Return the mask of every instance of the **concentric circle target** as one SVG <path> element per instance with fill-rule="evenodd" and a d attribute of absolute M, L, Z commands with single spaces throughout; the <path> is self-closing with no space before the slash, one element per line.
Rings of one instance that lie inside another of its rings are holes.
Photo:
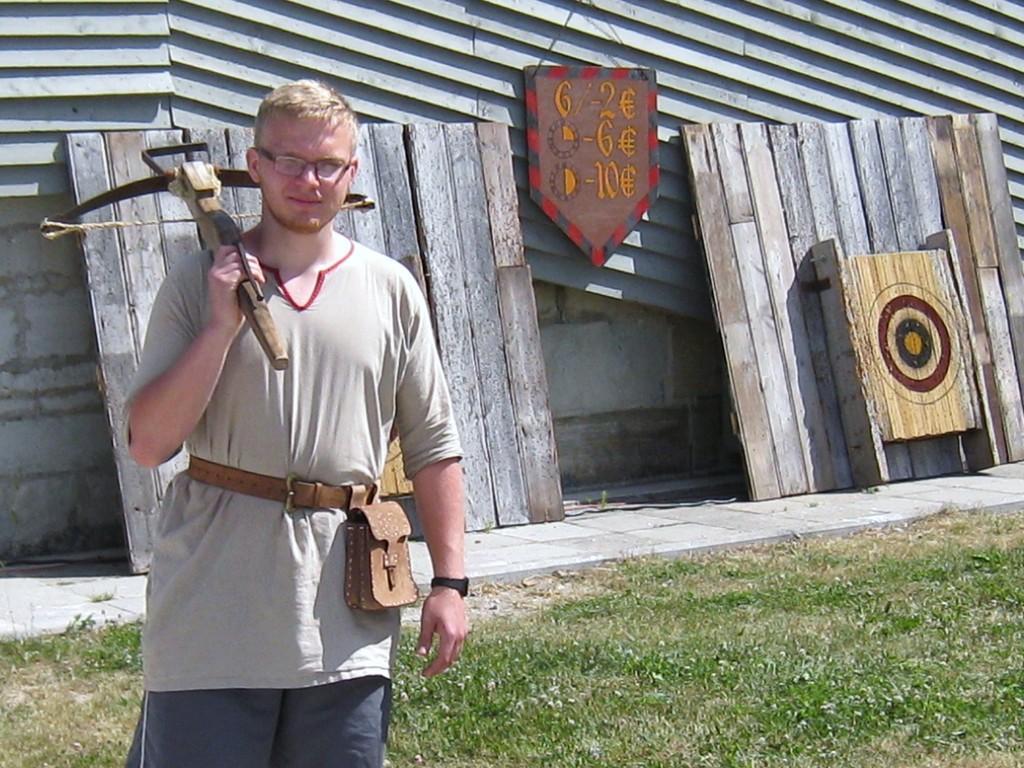
<path fill-rule="evenodd" d="M 889 387 L 920 402 L 923 395 L 930 402 L 945 396 L 957 372 L 959 353 L 956 340 L 950 331 L 951 312 L 939 299 L 921 287 L 902 283 L 888 286 L 875 299 L 871 314 L 874 319 L 880 362 L 879 373 Z"/>

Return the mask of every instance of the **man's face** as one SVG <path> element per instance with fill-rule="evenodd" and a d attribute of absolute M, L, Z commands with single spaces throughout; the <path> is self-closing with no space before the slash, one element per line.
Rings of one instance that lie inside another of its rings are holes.
<path fill-rule="evenodd" d="M 265 211 L 287 230 L 303 234 L 315 233 L 330 225 L 346 198 L 357 169 L 357 161 L 354 155 L 354 138 L 347 127 L 317 119 L 298 119 L 281 116 L 272 118 L 264 124 L 259 147 L 247 150 L 247 163 L 252 177 L 260 184 Z M 287 171 L 294 171 L 298 164 L 291 160 L 281 158 L 295 158 L 308 162 L 298 175 L 289 175 Z M 324 174 L 333 165 L 337 172 Z M 314 164 L 319 164 L 321 171 L 319 177 Z"/>

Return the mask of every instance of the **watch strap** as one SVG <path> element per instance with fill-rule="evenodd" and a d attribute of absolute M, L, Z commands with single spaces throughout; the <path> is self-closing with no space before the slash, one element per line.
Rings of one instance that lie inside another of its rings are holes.
<path fill-rule="evenodd" d="M 453 589 L 458 592 L 462 597 L 467 597 L 469 588 L 469 578 L 464 578 L 434 577 L 431 582 L 431 587 L 445 587 Z"/>

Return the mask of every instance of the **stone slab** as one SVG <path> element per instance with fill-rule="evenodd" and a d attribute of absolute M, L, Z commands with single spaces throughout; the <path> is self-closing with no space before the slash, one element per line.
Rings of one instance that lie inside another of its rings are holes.
<path fill-rule="evenodd" d="M 1017 462 L 1017 463 L 1001 465 L 983 470 L 979 474 L 985 476 L 1016 478 L 1024 480 L 1024 462 Z"/>
<path fill-rule="evenodd" d="M 597 532 L 597 535 L 574 539 L 563 540 L 559 542 L 560 546 L 570 548 L 592 556 L 596 559 L 610 559 L 614 560 L 645 556 L 655 553 L 650 540 L 630 533 L 618 533 L 609 536 L 607 532 Z"/>
<path fill-rule="evenodd" d="M 683 544 L 696 547 L 719 544 L 753 541 L 759 539 L 746 531 L 704 525 L 697 523 L 681 523 L 656 529 L 636 532 L 632 535 L 637 537 L 647 539 L 655 544 L 655 551 L 663 551 L 666 546 Z"/>
<path fill-rule="evenodd" d="M 802 533 L 814 527 L 821 522 L 820 515 L 807 517 L 808 509 L 799 510 L 793 507 L 784 514 L 778 513 L 771 515 L 759 515 L 764 525 L 781 528 L 786 531 L 794 533 Z M 729 505 L 728 510 L 735 511 L 758 515 L 742 504 L 738 506 Z"/>
<path fill-rule="evenodd" d="M 69 591 L 89 599 L 94 599 L 109 595 L 109 600 L 144 599 L 146 588 L 146 576 L 132 576 L 130 577 L 107 577 L 77 581 L 64 586 Z"/>
<path fill-rule="evenodd" d="M 895 513 L 905 513 L 915 516 L 929 515 L 941 511 L 945 505 L 941 502 L 921 500 L 902 496 L 881 496 L 866 501 L 865 508 L 868 512 Z"/>
<path fill-rule="evenodd" d="M 663 518 L 652 515 L 646 509 L 642 512 L 624 511 L 620 512 L 614 510 L 586 513 L 572 518 L 572 523 L 578 527 L 593 530 L 604 531 L 610 533 L 621 533 L 660 528 L 672 524 Z"/>
<path fill-rule="evenodd" d="M 811 504 L 802 497 L 788 497 L 761 501 L 745 501 L 729 502 L 726 506 L 731 509 L 736 509 L 766 516 L 787 515 L 792 511 L 805 509 Z"/>
<path fill-rule="evenodd" d="M 559 542 L 569 539 L 578 539 L 592 533 L 585 527 L 578 524 L 574 518 L 573 522 L 551 522 L 540 525 L 525 525 L 506 528 L 502 529 L 503 535 L 510 539 L 517 539 L 520 544 L 524 541 L 543 542 Z"/>
<path fill-rule="evenodd" d="M 941 502 L 946 508 L 963 509 L 976 509 L 991 505 L 1000 505 L 1018 500 L 1019 495 L 992 491 L 951 487 L 907 496 L 918 501 L 931 502 Z"/>
<path fill-rule="evenodd" d="M 948 487 L 1001 492 L 1020 496 L 1024 499 L 1024 479 L 973 474 L 949 478 L 949 483 L 938 484 L 942 487 Z"/>

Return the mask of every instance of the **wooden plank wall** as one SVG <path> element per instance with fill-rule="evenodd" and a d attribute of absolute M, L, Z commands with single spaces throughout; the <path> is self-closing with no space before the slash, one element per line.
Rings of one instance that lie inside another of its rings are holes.
<path fill-rule="evenodd" d="M 529 268 L 525 263 L 515 206 L 515 191 L 506 127 L 493 125 L 412 125 L 378 124 L 361 128 L 361 170 L 353 189 L 377 201 L 374 210 L 342 213 L 335 224 L 340 231 L 402 262 L 417 278 L 429 298 L 466 452 L 463 464 L 469 492 L 468 529 L 559 519 L 563 514 L 560 482 Z M 91 221 L 150 221 L 146 226 L 91 231 L 81 242 L 96 328 L 106 410 L 111 429 L 133 570 L 148 569 L 155 510 L 171 478 L 185 467 L 184 455 L 152 471 L 138 466 L 128 457 L 124 408 L 157 290 L 175 256 L 200 248 L 197 230 L 184 203 L 170 194 L 136 198 L 90 216 Z M 207 142 L 213 164 L 243 168 L 245 151 L 252 143 L 251 129 L 228 129 L 74 134 L 67 139 L 67 155 L 77 201 L 150 173 L 141 160 L 141 149 L 191 141 Z M 226 188 L 221 199 L 226 210 L 250 226 L 261 210 L 258 190 Z M 451 204 L 439 205 L 435 182 L 452 170 L 441 192 Z M 455 158 L 455 165 L 434 165 L 436 152 Z M 408 489 L 396 475 L 396 491 Z"/>
<path fill-rule="evenodd" d="M 992 407 L 993 463 L 1024 459 L 1024 410 L 1021 403 L 1020 377 L 1014 347 L 1021 351 L 1024 340 L 1020 335 L 1022 278 L 1019 253 L 999 246 L 995 232 L 1005 232 L 1008 226 L 1006 216 L 1009 203 L 999 170 L 1001 163 L 994 161 L 992 142 L 994 116 L 955 115 L 927 118 L 933 154 L 940 176 L 939 189 L 943 213 L 953 234 L 963 271 L 968 304 L 980 343 L 976 350 L 984 366 L 983 395 Z M 987 169 L 982 154 L 983 140 L 989 160 Z M 1014 330 L 1019 334 L 1015 340 L 1010 334 Z M 977 130 L 979 118 L 984 130 Z"/>
<path fill-rule="evenodd" d="M 160 233 L 156 225 L 132 229 L 99 229 L 80 239 L 96 332 L 103 395 L 113 443 L 115 462 L 122 495 L 127 541 L 133 570 L 140 572 L 148 568 L 153 538 L 154 513 L 165 486 L 163 471 L 183 468 L 183 459 L 177 458 L 160 471 L 139 467 L 128 455 L 125 406 L 131 380 L 137 367 L 145 329 L 157 288 L 166 270 Z M 147 135 L 137 133 L 85 133 L 68 136 L 66 147 L 70 176 L 76 201 L 83 200 L 150 172 L 136 173 L 140 150 L 146 146 Z M 140 198 L 88 215 L 87 221 L 133 220 L 156 221 L 160 215 L 153 200 Z M 179 132 L 172 141 L 181 141 Z"/>
<path fill-rule="evenodd" d="M 994 115 L 950 116 L 766 126 L 756 124 L 683 126 L 683 134 L 718 321 L 726 348 L 732 392 L 745 450 L 752 497 L 761 498 L 948 473 L 982 467 L 1022 457 L 1024 430 L 1019 367 L 1024 346 L 1024 273 L 1010 237 L 1013 223 L 1005 170 L 997 152 Z M 930 237 L 947 227 L 952 232 L 977 365 L 985 428 L 968 434 L 886 444 L 857 391 L 846 384 L 859 381 L 839 296 L 827 284 L 839 285 L 834 258 L 923 248 Z"/>
<path fill-rule="evenodd" d="M 532 290 L 522 291 L 530 279 L 519 242 L 509 240 L 513 220 L 507 203 L 515 197 L 506 129 L 466 124 L 415 123 L 407 127 L 408 150 L 427 279 L 438 336 L 446 340 L 440 349 L 455 404 L 466 461 L 464 466 L 470 523 L 472 529 L 562 518 L 561 492 L 546 390 Z M 518 337 L 518 343 L 506 344 L 506 336 Z M 528 397 L 531 407 L 516 405 Z M 476 131 L 483 130 L 483 142 Z"/>

